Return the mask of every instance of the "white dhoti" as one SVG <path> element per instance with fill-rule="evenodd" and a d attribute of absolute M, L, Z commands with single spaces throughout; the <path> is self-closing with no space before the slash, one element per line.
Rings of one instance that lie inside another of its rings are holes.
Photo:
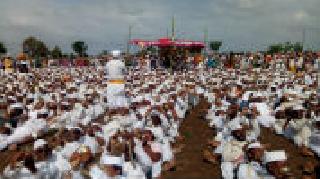
<path fill-rule="evenodd" d="M 114 51 L 115 59 L 112 60 L 106 63 L 106 74 L 108 79 L 106 91 L 107 105 L 107 107 L 111 108 L 128 107 L 128 102 L 125 96 L 125 83 L 124 78 L 125 72 L 124 74 L 125 68 L 126 70 L 125 65 L 123 61 L 119 59 L 116 59 L 119 57 L 120 53 L 119 51 Z"/>
<path fill-rule="evenodd" d="M 125 95 L 125 84 L 116 84 L 112 82 L 108 82 L 107 87 L 106 93 L 107 101 L 107 106 L 110 108 L 126 107 L 130 106 L 128 104 L 128 101 Z"/>
<path fill-rule="evenodd" d="M 222 178 L 227 179 L 233 179 L 234 177 L 234 173 L 233 171 L 235 166 L 234 165 L 232 162 L 222 162 L 221 165 Z"/>

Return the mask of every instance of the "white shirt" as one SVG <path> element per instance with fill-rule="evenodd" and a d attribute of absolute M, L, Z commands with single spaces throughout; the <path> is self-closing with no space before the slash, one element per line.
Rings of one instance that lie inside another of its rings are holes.
<path fill-rule="evenodd" d="M 123 79 L 124 77 L 125 63 L 120 60 L 116 59 L 118 60 L 112 60 L 108 62 L 107 63 L 105 67 L 107 76 L 110 79 Z"/>

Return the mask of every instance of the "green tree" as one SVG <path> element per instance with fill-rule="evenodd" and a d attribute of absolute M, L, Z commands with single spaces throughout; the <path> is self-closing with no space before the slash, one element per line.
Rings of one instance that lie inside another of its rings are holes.
<path fill-rule="evenodd" d="M 7 52 L 7 48 L 6 48 L 4 43 L 2 42 L 0 42 L 0 55 L 6 54 Z"/>
<path fill-rule="evenodd" d="M 273 44 L 268 47 L 268 52 L 274 54 L 274 53 L 285 52 L 291 51 L 300 52 L 303 50 L 303 47 L 301 43 L 299 42 L 294 43 L 290 42 L 287 42 L 283 43 Z"/>
<path fill-rule="evenodd" d="M 39 40 L 36 38 L 31 36 L 31 37 L 26 38 L 23 42 L 23 52 L 28 54 L 29 56 L 34 58 L 35 57 L 48 57 L 46 56 L 50 53 L 49 52 L 48 48 L 45 43 L 40 40 Z"/>
<path fill-rule="evenodd" d="M 82 56 L 80 57 L 86 56 L 86 52 L 88 48 L 88 45 L 83 41 L 76 41 L 72 43 L 72 48 L 74 51 L 75 52 L 80 56 Z"/>
<path fill-rule="evenodd" d="M 220 47 L 222 46 L 222 42 L 220 41 L 211 41 L 210 44 L 210 49 L 214 51 L 219 51 Z"/>
<path fill-rule="evenodd" d="M 108 50 L 101 50 L 103 51 L 99 54 L 102 56 L 109 55 L 109 54 Z"/>
<path fill-rule="evenodd" d="M 62 56 L 64 58 L 68 58 L 69 56 L 69 54 L 67 53 L 63 53 Z"/>
<path fill-rule="evenodd" d="M 69 54 L 69 59 L 75 59 L 75 55 L 72 53 Z"/>
<path fill-rule="evenodd" d="M 283 45 L 279 43 L 280 44 L 273 44 L 268 47 L 268 53 L 271 53 L 272 54 L 281 52 L 283 49 Z"/>
<path fill-rule="evenodd" d="M 283 45 L 283 52 L 295 51 L 294 50 L 294 44 L 293 44 L 290 42 L 285 42 Z"/>
<path fill-rule="evenodd" d="M 51 54 L 52 58 L 57 59 L 57 58 L 61 58 L 62 57 L 62 53 L 61 49 L 57 46 L 56 46 L 52 49 Z"/>
<path fill-rule="evenodd" d="M 303 51 L 303 47 L 302 43 L 298 42 L 296 42 L 293 46 L 294 51 L 297 52 L 302 52 Z"/>

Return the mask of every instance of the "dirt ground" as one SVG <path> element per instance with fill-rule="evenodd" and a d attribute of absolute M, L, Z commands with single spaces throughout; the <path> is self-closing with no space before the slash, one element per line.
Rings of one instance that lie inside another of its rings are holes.
<path fill-rule="evenodd" d="M 205 110 L 208 106 L 205 100 L 202 100 L 199 105 L 192 109 L 186 118 L 182 125 L 180 129 L 180 134 L 185 136 L 185 142 L 186 146 L 180 154 L 179 152 L 176 156 L 177 167 L 175 171 L 162 172 L 162 178 L 166 179 L 177 178 L 221 178 L 221 174 L 220 165 L 214 165 L 203 162 L 202 153 L 202 148 L 203 150 L 208 139 L 209 139 L 213 136 L 215 131 L 208 127 L 207 122 L 201 119 L 201 115 L 205 114 Z M 307 161 L 312 161 L 318 164 L 316 171 L 318 172 L 312 178 L 320 178 L 319 157 L 306 157 L 301 154 L 301 150 L 291 141 L 284 137 L 276 134 L 272 131 L 266 128 L 261 128 L 261 143 L 270 144 L 269 151 L 274 150 L 285 150 L 288 156 L 289 167 L 295 178 L 302 178 L 302 168 Z"/>
<path fill-rule="evenodd" d="M 319 166 L 319 158 L 315 157 L 316 158 L 308 157 L 304 157 L 301 153 L 301 151 L 293 142 L 286 138 L 280 135 L 276 135 L 274 132 L 267 128 L 261 128 L 261 143 L 267 143 L 271 144 L 269 149 L 267 150 L 285 150 L 287 154 L 288 159 L 289 167 L 294 175 L 295 178 L 301 178 L 302 176 L 302 168 L 306 161 L 312 161 L 318 164 Z M 312 177 L 316 178 L 320 178 L 320 171 L 319 167 L 317 171 L 318 173 Z"/>
<path fill-rule="evenodd" d="M 202 156 L 202 150 L 204 149 L 208 139 L 211 139 L 214 135 L 214 130 L 208 127 L 208 123 L 200 117 L 205 115 L 208 107 L 208 102 L 207 104 L 205 100 L 201 100 L 199 104 L 194 109 L 190 110 L 190 114 L 188 114 L 186 118 L 182 124 L 180 130 L 180 134 L 185 137 L 184 143 L 187 145 L 183 148 L 182 152 L 177 154 L 176 157 L 177 166 L 175 171 L 162 172 L 162 178 L 166 179 L 191 178 L 199 178 L 203 179 L 210 178 L 210 179 L 221 178 L 221 174 L 220 165 L 215 166 L 211 164 L 205 163 Z"/>

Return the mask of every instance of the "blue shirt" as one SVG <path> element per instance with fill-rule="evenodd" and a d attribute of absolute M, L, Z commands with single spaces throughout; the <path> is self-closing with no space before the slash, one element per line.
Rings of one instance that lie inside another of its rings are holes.
<path fill-rule="evenodd" d="M 207 65 L 209 68 L 213 68 L 216 67 L 216 61 L 213 59 L 208 59 L 207 64 Z"/>

